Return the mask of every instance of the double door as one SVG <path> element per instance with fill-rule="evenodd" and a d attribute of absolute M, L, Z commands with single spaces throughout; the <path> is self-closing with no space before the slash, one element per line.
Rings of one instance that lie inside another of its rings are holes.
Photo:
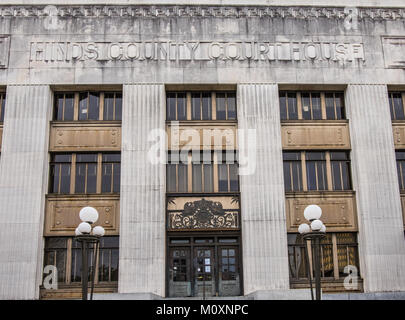
<path fill-rule="evenodd" d="M 177 246 L 169 247 L 168 276 L 169 296 L 174 297 L 188 297 L 195 296 L 199 297 L 220 296 L 237 296 L 241 294 L 241 289 L 239 249 L 239 245 L 224 245 L 220 243 L 214 243 L 210 245 L 197 245 Z"/>

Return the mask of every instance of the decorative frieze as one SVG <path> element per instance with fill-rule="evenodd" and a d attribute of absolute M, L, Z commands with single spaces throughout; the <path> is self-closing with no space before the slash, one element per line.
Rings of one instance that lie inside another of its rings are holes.
<path fill-rule="evenodd" d="M 356 8 L 352 10 L 348 10 L 343 7 L 328 8 L 322 7 L 288 7 L 266 6 L 254 7 L 256 6 L 184 6 L 168 6 L 164 5 L 160 6 L 114 6 L 110 5 L 100 6 L 91 6 L 8 6 L 0 7 L 0 17 L 46 17 L 50 16 L 67 17 L 143 17 L 151 18 L 170 17 L 215 17 L 226 18 L 230 17 L 237 18 L 243 17 L 250 18 L 264 17 L 277 18 L 311 19 L 314 18 L 325 18 L 344 19 L 350 15 L 356 14 L 358 19 L 385 20 L 396 20 L 405 18 L 405 9 L 401 8 Z"/>

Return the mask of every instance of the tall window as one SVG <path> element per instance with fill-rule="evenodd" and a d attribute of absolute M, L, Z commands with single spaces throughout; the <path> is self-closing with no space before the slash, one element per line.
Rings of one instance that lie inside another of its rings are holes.
<path fill-rule="evenodd" d="M 76 159 L 76 166 L 75 189 L 75 193 L 96 193 L 97 189 L 97 154 L 77 154 Z"/>
<path fill-rule="evenodd" d="M 70 237 L 47 237 L 45 240 L 44 265 L 52 265 L 57 267 L 58 273 L 58 283 L 67 285 L 81 282 L 82 262 L 81 243 Z M 95 283 L 109 283 L 118 281 L 119 242 L 119 236 L 104 236 L 100 241 L 99 249 L 96 253 L 96 260 L 93 261 L 95 246 L 91 244 L 88 251 L 88 263 L 89 281 L 94 264 L 96 274 Z"/>
<path fill-rule="evenodd" d="M 405 98 L 405 93 L 397 92 L 389 92 L 389 102 L 391 117 L 392 120 L 405 120 L 404 104 Z"/>
<path fill-rule="evenodd" d="M 342 190 L 352 190 L 351 180 L 349 152 L 345 151 L 283 151 L 283 162 L 285 191 L 290 192 L 303 191 Z"/>
<path fill-rule="evenodd" d="M 56 153 L 51 155 L 49 192 L 56 194 L 70 194 L 74 193 L 79 194 L 106 193 L 118 193 L 120 190 L 120 153 L 80 153 L 62 154 Z"/>
<path fill-rule="evenodd" d="M 237 155 L 234 151 L 230 152 L 231 156 L 221 152 L 190 152 L 187 154 L 180 154 L 177 152 L 170 152 L 168 155 L 168 163 L 166 166 L 166 188 L 167 192 L 193 192 L 197 193 L 204 192 L 235 192 L 239 191 L 239 180 L 237 159 Z"/>
<path fill-rule="evenodd" d="M 397 169 L 399 184 L 400 190 L 405 190 L 405 151 L 396 151 L 396 157 Z"/>
<path fill-rule="evenodd" d="M 359 270 L 358 250 L 357 237 L 356 233 L 341 232 L 343 233 L 327 233 L 325 238 L 321 240 L 321 277 L 324 279 L 338 280 L 347 277 L 348 274 L 344 272 L 345 267 L 349 265 L 356 266 Z M 314 259 L 315 253 L 313 248 L 309 252 L 309 257 L 307 257 L 307 249 L 310 248 L 300 234 L 288 234 L 289 269 L 290 273 L 290 278 L 293 280 L 307 279 L 310 272 L 314 273 Z"/>
<path fill-rule="evenodd" d="M 220 120 L 224 121 L 229 120 L 236 120 L 237 116 L 236 103 L 236 93 L 228 91 L 191 91 L 187 92 L 168 92 L 166 95 L 166 120 L 170 121 L 177 120 L 181 121 L 188 120 L 205 121 L 216 120 Z"/>
<path fill-rule="evenodd" d="M 308 190 L 327 190 L 327 178 L 326 167 L 325 152 L 306 152 L 306 166 L 307 178 Z"/>
<path fill-rule="evenodd" d="M 71 162 L 72 158 L 71 154 L 53 154 L 50 167 L 51 173 L 51 179 L 52 183 L 50 183 L 50 193 L 66 194 L 70 193 L 71 189 L 70 187 L 71 179 Z"/>
<path fill-rule="evenodd" d="M 6 94 L 4 93 L 0 93 L 0 122 L 4 122 L 5 103 L 6 101 Z"/>
<path fill-rule="evenodd" d="M 301 162 L 301 152 L 289 152 L 285 151 L 287 152 L 283 152 L 283 159 L 285 190 L 288 191 L 302 191 L 303 189 L 302 175 Z"/>
<path fill-rule="evenodd" d="M 281 120 L 338 120 L 345 119 L 344 96 L 343 92 L 336 92 L 332 91 L 318 92 L 305 91 L 301 92 L 291 91 L 280 91 L 279 95 L 280 103 L 280 114 Z"/>
<path fill-rule="evenodd" d="M 84 91 L 82 92 L 59 92 L 55 93 L 54 100 L 55 105 L 54 110 L 54 120 L 59 121 L 70 121 L 103 120 L 108 121 L 121 120 L 122 116 L 122 92 L 98 92 Z"/>

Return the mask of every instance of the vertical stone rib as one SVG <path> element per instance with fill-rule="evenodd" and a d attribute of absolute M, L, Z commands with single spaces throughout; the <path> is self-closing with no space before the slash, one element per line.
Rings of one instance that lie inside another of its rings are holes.
<path fill-rule="evenodd" d="M 7 87 L 7 95 L 3 134 L 3 141 L 0 165 L 0 293 L 0 299 L 34 299 L 39 297 L 39 286 L 42 274 L 41 270 L 42 262 L 42 242 L 45 196 L 47 186 L 48 160 L 49 123 L 51 115 L 51 92 L 49 86 L 41 85 L 12 85 Z"/>
<path fill-rule="evenodd" d="M 244 285 L 245 295 L 260 290 L 268 290 L 289 289 L 288 256 L 283 175 L 282 151 L 278 91 L 278 86 L 274 84 L 240 84 L 238 88 L 238 125 L 241 130 L 256 129 L 256 168 L 253 174 L 240 176 L 241 200 Z"/>
<path fill-rule="evenodd" d="M 123 92 L 121 187 L 120 199 L 121 203 L 120 226 L 119 293 L 153 293 L 164 297 L 165 254 L 165 177 L 164 164 L 152 164 L 148 158 L 148 153 L 154 141 L 147 141 L 153 129 L 165 130 L 164 117 L 164 86 L 157 84 L 134 84 L 132 85 L 124 85 Z"/>
<path fill-rule="evenodd" d="M 405 245 L 403 229 L 402 213 L 396 168 L 395 152 L 389 106 L 387 89 L 385 85 L 349 85 L 347 89 L 346 102 L 349 121 L 352 150 L 352 161 L 353 183 L 356 194 L 358 210 L 360 267 L 364 283 L 365 292 L 405 290 Z"/>

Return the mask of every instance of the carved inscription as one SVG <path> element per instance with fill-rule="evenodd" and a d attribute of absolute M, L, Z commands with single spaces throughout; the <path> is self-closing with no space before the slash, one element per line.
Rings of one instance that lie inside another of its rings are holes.
<path fill-rule="evenodd" d="M 352 62 L 365 60 L 363 43 L 309 42 L 272 42 L 240 41 L 231 42 L 199 41 L 195 40 L 182 42 L 170 41 L 112 42 L 31 42 L 30 53 L 30 62 L 61 63 L 72 63 L 80 61 L 171 61 L 215 61 L 219 60 L 252 61 L 265 61 L 269 62 L 280 61 L 317 61 L 340 62 Z"/>

